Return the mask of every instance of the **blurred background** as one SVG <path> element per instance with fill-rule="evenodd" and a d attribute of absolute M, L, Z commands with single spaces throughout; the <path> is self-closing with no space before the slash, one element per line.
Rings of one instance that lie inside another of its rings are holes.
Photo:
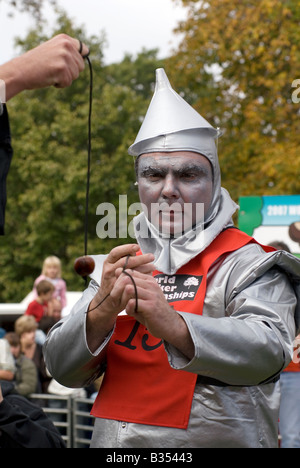
<path fill-rule="evenodd" d="M 299 151 L 300 129 L 300 105 L 295 80 L 300 79 L 300 3 L 295 0 L 211 0 L 207 1 L 185 0 L 87 0 L 83 2 L 66 0 L 50 1 L 0 0 L 0 59 L 2 63 L 61 32 L 77 37 L 90 46 L 94 78 L 92 126 L 92 150 L 88 245 L 89 252 L 95 254 L 107 253 L 112 247 L 129 240 L 118 238 L 118 224 L 115 238 L 99 239 L 95 231 L 100 218 L 96 215 L 97 206 L 104 202 L 112 203 L 118 212 L 119 195 L 127 194 L 129 204 L 138 201 L 133 161 L 126 151 L 134 140 L 153 94 L 156 67 L 164 67 L 173 87 L 213 125 L 221 128 L 223 134 L 218 143 L 223 185 L 236 202 L 254 197 L 256 201 L 262 197 L 300 195 L 300 160 Z M 31 291 L 35 278 L 40 274 L 43 260 L 50 255 L 60 257 L 63 269 L 62 273 L 69 291 L 81 291 L 84 287 L 82 280 L 74 271 L 74 259 L 84 253 L 84 218 L 86 187 L 89 96 L 90 74 L 87 66 L 85 71 L 71 87 L 63 90 L 51 89 L 26 92 L 13 99 L 8 105 L 13 139 L 14 156 L 8 179 L 8 203 L 6 213 L 6 235 L 0 239 L 0 303 L 18 303 Z M 300 231 L 300 211 L 296 208 L 294 222 Z"/>

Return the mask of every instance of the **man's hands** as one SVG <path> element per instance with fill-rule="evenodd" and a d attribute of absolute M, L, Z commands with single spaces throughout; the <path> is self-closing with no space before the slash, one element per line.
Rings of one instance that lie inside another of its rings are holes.
<path fill-rule="evenodd" d="M 120 246 L 112 250 L 104 263 L 101 282 L 101 286 L 97 294 L 91 304 L 90 310 L 99 303 L 109 294 L 109 296 L 102 306 L 103 313 L 107 313 L 116 317 L 124 308 L 124 302 L 122 299 L 122 293 L 120 292 L 112 294 L 117 280 L 118 272 L 122 271 L 126 263 L 128 269 L 129 268 L 138 271 L 146 275 L 151 274 L 155 269 L 154 265 L 151 263 L 154 259 L 153 255 L 151 254 L 140 255 L 136 256 L 136 252 L 139 250 L 139 246 L 135 244 L 130 244 L 128 245 Z M 126 258 L 130 256 L 128 260 Z"/>
<path fill-rule="evenodd" d="M 2 403 L 3 399 L 2 391 L 1 386 L 0 384 L 0 405 Z"/>
<path fill-rule="evenodd" d="M 0 79 L 4 80 L 6 84 L 6 99 L 8 100 L 25 89 L 29 90 L 54 86 L 61 88 L 71 85 L 74 80 L 77 79 L 81 71 L 83 71 L 85 65 L 83 57 L 89 53 L 87 46 L 83 44 L 81 55 L 79 51 L 80 44 L 79 40 L 70 37 L 64 34 L 61 34 L 18 57 L 0 66 Z"/>
<path fill-rule="evenodd" d="M 87 338 L 90 350 L 95 352 L 109 332 L 113 329 L 118 314 L 123 310 L 146 327 L 153 336 L 162 339 L 175 346 L 190 359 L 194 356 L 194 346 L 184 320 L 168 303 L 160 287 L 151 273 L 156 269 L 152 263 L 154 259 L 153 254 L 135 255 L 140 246 L 132 244 L 118 247 L 112 250 L 104 263 L 101 285 L 89 308 L 87 323 Z M 130 276 L 124 274 L 123 269 L 125 265 Z M 136 312 L 136 293 L 138 308 Z M 131 256 L 127 262 L 127 255 Z"/>
<path fill-rule="evenodd" d="M 100 287 L 90 305 L 87 317 L 87 339 L 90 350 L 94 352 L 100 345 L 109 332 L 113 329 L 117 316 L 126 307 L 122 291 L 118 287 L 115 291 L 115 286 L 118 280 L 118 273 L 123 270 L 124 265 L 127 261 L 127 267 L 146 276 L 151 275 L 155 268 L 151 262 L 155 259 L 152 254 L 136 255 L 140 247 L 135 244 L 129 244 L 114 248 L 110 253 L 104 263 Z M 127 260 L 128 255 L 131 257 Z"/>
<path fill-rule="evenodd" d="M 186 356 L 191 360 L 194 355 L 194 346 L 185 322 L 181 316 L 168 303 L 157 281 L 153 277 L 139 271 L 131 270 L 128 271 L 135 283 L 135 288 L 131 279 L 119 270 L 117 271 L 118 279 L 111 293 L 112 297 L 121 295 L 123 304 L 127 314 L 131 316 L 146 327 L 149 332 L 154 336 L 163 340 L 171 344 L 181 351 Z M 136 292 L 138 299 L 138 307 L 137 311 L 135 310 L 136 302 Z"/>

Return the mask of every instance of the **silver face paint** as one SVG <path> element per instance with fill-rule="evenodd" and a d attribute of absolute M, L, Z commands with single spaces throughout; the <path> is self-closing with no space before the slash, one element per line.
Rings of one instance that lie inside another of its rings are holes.
<path fill-rule="evenodd" d="M 203 210 L 197 210 L 197 205 L 204 204 L 204 213 L 209 209 L 212 197 L 212 170 L 209 161 L 203 156 L 197 153 L 187 152 L 175 152 L 173 153 L 151 153 L 143 155 L 139 158 L 138 169 L 139 191 L 140 200 L 147 210 L 147 217 L 152 224 L 157 228 L 159 232 L 168 233 L 172 236 L 182 233 L 201 222 L 203 223 Z M 197 218 L 201 213 L 201 219 Z"/>

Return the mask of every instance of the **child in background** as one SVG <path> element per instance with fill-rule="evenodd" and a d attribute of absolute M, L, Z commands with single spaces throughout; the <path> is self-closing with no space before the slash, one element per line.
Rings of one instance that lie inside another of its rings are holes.
<path fill-rule="evenodd" d="M 33 316 L 29 316 L 23 315 L 16 320 L 15 325 L 15 332 L 19 335 L 21 344 L 21 351 L 27 358 L 32 360 L 37 368 L 38 374 L 38 384 L 37 393 L 46 393 L 49 384 L 51 380 L 47 372 L 43 356 L 43 349 L 41 345 L 36 342 L 36 332 L 38 325 Z"/>
<path fill-rule="evenodd" d="M 21 351 L 21 344 L 19 335 L 14 332 L 10 332 L 5 335 L 5 339 L 9 342 L 11 352 L 14 358 L 16 369 L 14 381 L 14 387 L 19 394 L 25 397 L 29 397 L 31 393 L 35 393 L 38 389 L 38 378 L 37 369 L 33 361 L 25 356 Z"/>
<path fill-rule="evenodd" d="M 66 294 L 66 283 L 61 277 L 61 262 L 59 258 L 55 256 L 48 256 L 44 261 L 41 275 L 35 280 L 34 286 L 33 290 L 36 296 L 36 287 L 40 281 L 45 280 L 50 281 L 53 285 L 55 289 L 53 296 L 53 299 L 58 299 L 60 302 L 63 309 L 67 305 Z"/>
<path fill-rule="evenodd" d="M 37 294 L 37 298 L 30 303 L 24 315 L 30 315 L 34 317 L 37 323 L 45 316 L 48 314 L 48 303 L 52 300 L 55 289 L 52 283 L 46 280 L 41 280 L 36 287 Z"/>

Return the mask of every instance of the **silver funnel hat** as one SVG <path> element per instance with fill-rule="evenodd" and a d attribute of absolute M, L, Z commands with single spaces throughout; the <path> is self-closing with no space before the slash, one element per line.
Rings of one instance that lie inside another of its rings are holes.
<path fill-rule="evenodd" d="M 213 197 L 210 208 L 206 215 L 205 224 L 207 225 L 216 215 L 218 211 L 220 201 L 221 183 L 216 141 L 218 137 L 218 130 L 213 127 L 194 109 L 178 94 L 172 88 L 164 69 L 161 68 L 156 70 L 156 88 L 145 118 L 134 143 L 130 147 L 128 151 L 130 155 L 137 156 L 148 153 L 159 152 L 192 151 L 200 154 L 206 157 L 211 163 L 213 170 Z"/>

